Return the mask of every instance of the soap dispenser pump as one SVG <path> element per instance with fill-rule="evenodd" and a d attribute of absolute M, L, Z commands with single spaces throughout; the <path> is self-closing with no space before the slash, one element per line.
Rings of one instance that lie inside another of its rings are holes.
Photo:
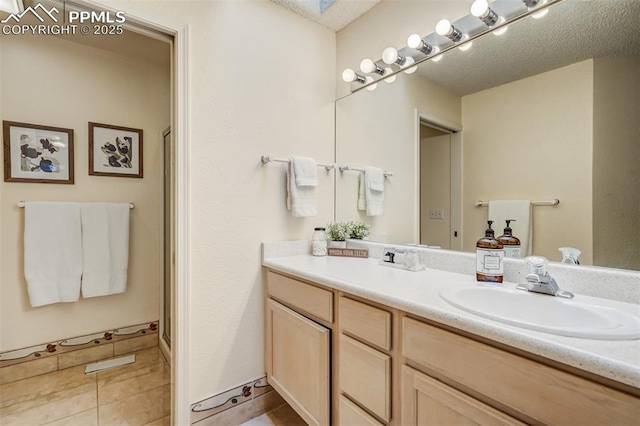
<path fill-rule="evenodd" d="M 496 239 L 504 245 L 504 256 L 508 258 L 521 258 L 521 243 L 519 239 L 512 234 L 512 229 L 510 226 L 510 222 L 515 222 L 515 219 L 506 219 L 506 227 L 505 227 L 502 235 Z"/>
<path fill-rule="evenodd" d="M 477 241 L 476 248 L 476 277 L 477 281 L 501 283 L 503 282 L 504 267 L 503 266 L 504 253 L 503 244 L 494 237 L 494 231 L 491 227 L 494 221 L 488 221 L 488 227 L 485 232 L 485 236 Z"/>

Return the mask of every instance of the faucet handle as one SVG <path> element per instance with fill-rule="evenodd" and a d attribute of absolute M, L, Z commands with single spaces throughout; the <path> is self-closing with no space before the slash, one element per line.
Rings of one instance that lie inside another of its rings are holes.
<path fill-rule="evenodd" d="M 546 257 L 542 256 L 529 256 L 524 259 L 530 267 L 530 273 L 541 276 L 548 275 L 547 270 L 547 266 L 549 261 Z"/>

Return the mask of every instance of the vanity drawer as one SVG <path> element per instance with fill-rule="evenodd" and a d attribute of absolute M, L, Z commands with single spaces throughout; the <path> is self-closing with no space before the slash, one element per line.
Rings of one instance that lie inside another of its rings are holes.
<path fill-rule="evenodd" d="M 391 350 L 391 313 L 351 299 L 341 296 L 339 300 L 340 329 L 367 342 L 387 350 Z"/>
<path fill-rule="evenodd" d="M 343 395 L 340 395 L 339 410 L 339 426 L 383 426 L 383 424 L 378 421 L 355 404 Z"/>
<path fill-rule="evenodd" d="M 268 271 L 267 274 L 267 290 L 268 296 L 278 300 L 322 320 L 329 322 L 333 322 L 333 292 L 287 277 Z"/>
<path fill-rule="evenodd" d="M 403 332 L 402 355 L 439 375 L 450 379 L 530 418 L 545 424 L 570 424 L 593 425 L 602 424 L 637 425 L 640 418 L 640 399 L 636 397 L 540 363 L 409 318 L 404 317 L 402 325 Z"/>
<path fill-rule="evenodd" d="M 391 416 L 391 357 L 378 351 L 347 336 L 340 334 L 339 365 L 339 383 L 340 389 L 354 400 L 373 413 L 388 422 Z"/>

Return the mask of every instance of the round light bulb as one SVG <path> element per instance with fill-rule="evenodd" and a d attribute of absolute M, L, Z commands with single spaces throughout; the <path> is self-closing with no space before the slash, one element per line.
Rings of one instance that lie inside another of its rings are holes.
<path fill-rule="evenodd" d="M 504 26 L 497 30 L 493 31 L 493 34 L 497 36 L 498 36 L 502 35 L 506 33 L 508 29 L 508 26 Z"/>
<path fill-rule="evenodd" d="M 392 83 L 396 80 L 396 76 L 395 74 L 388 77 L 383 80 L 388 83 Z M 393 70 L 390 68 L 385 68 L 385 76 L 393 73 Z"/>
<path fill-rule="evenodd" d="M 476 17 L 482 17 L 488 13 L 489 8 L 487 0 L 475 0 L 471 6 L 470 10 L 472 15 Z"/>
<path fill-rule="evenodd" d="M 356 75 L 355 71 L 349 68 L 348 68 L 344 70 L 342 74 L 342 78 L 345 82 L 349 83 L 355 81 L 356 79 Z"/>
<path fill-rule="evenodd" d="M 395 48 L 391 47 L 387 47 L 382 53 L 382 58 L 383 62 L 389 65 L 393 64 L 397 61 L 398 57 L 398 52 Z"/>
<path fill-rule="evenodd" d="M 410 57 L 406 57 L 406 60 L 404 66 L 403 64 L 403 68 L 407 68 L 403 71 L 407 74 L 412 74 L 417 70 L 417 66 L 412 66 L 415 62 L 414 58 Z"/>
<path fill-rule="evenodd" d="M 436 33 L 444 36 L 448 34 L 451 30 L 452 26 L 450 21 L 446 19 L 442 19 L 437 23 L 436 28 Z"/>
<path fill-rule="evenodd" d="M 408 37 L 407 42 L 408 47 L 413 48 L 411 49 L 416 49 L 421 46 L 422 42 L 422 37 L 418 34 L 413 34 Z"/>
<path fill-rule="evenodd" d="M 469 50 L 472 46 L 473 42 L 470 41 L 458 47 L 460 51 L 465 51 Z"/>
<path fill-rule="evenodd" d="M 372 84 L 366 87 L 366 90 L 371 91 L 375 90 L 377 87 L 377 83 L 373 84 Z M 367 76 L 366 79 L 366 84 L 373 82 L 374 80 L 371 76 Z"/>
<path fill-rule="evenodd" d="M 365 73 L 371 73 L 375 71 L 376 67 L 374 62 L 370 59 L 366 58 L 361 61 L 360 66 L 361 71 Z"/>
<path fill-rule="evenodd" d="M 539 19 L 547 15 L 549 11 L 549 9 L 547 8 L 537 13 L 531 14 L 532 18 L 537 19 Z"/>

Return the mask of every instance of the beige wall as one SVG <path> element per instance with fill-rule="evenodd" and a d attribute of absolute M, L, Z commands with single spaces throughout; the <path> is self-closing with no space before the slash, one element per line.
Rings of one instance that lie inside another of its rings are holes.
<path fill-rule="evenodd" d="M 421 126 L 420 163 L 420 243 L 435 246 L 439 246 L 444 249 L 450 249 L 451 203 L 451 193 L 450 189 L 451 181 L 451 136 L 425 126 Z M 430 217 L 430 212 L 433 208 L 435 210 L 442 209 L 444 216 L 440 219 Z"/>
<path fill-rule="evenodd" d="M 419 234 L 418 200 L 419 162 L 419 125 L 417 112 L 438 117 L 448 122 L 460 122 L 461 98 L 433 84 L 418 74 L 402 74 L 391 84 L 380 82 L 375 91 L 360 91 L 336 102 L 336 159 L 337 163 L 358 167 L 369 164 L 394 173 L 385 180 L 384 212 L 382 216 L 368 217 L 362 212 L 357 210 L 358 182 L 358 172 L 346 172 L 338 175 L 336 189 L 336 220 L 348 220 L 359 219 L 371 224 L 371 240 L 398 243 L 418 243 Z"/>
<path fill-rule="evenodd" d="M 560 204 L 556 207 L 533 207 L 533 253 L 559 261 L 561 256 L 557 249 L 562 246 L 578 247 L 582 252 L 580 259 L 587 264 L 592 264 L 592 233 L 584 231 L 592 228 L 592 187 L 593 59 L 562 68 L 467 96 L 462 98 L 464 150 L 463 251 L 472 251 L 477 240 L 483 236 L 487 218 L 487 209 L 474 207 L 475 200 L 517 199 L 548 200 L 558 197 Z M 504 225 L 500 224 L 494 228 L 501 230 Z"/>
<path fill-rule="evenodd" d="M 638 186 L 640 179 L 640 98 L 640 57 L 598 58 L 594 60 L 593 186 L 593 222 L 594 264 L 640 270 L 640 190 Z"/>
<path fill-rule="evenodd" d="M 170 122 L 170 92 L 168 67 L 46 36 L 3 36 L 0 53 L 1 99 L 2 120 L 16 121 L 74 129 L 75 161 L 75 185 L 16 183 L 0 182 L 1 241 L 0 280 L 0 350 L 8 350 L 109 329 L 158 319 L 161 271 L 162 157 L 161 132 Z M 32 308 L 29 304 L 23 272 L 23 253 L 24 211 L 15 205 L 20 200 L 43 201 L 83 201 L 134 202 L 136 207 L 131 216 L 129 279 L 127 291 L 122 294 Z M 144 129 L 144 179 L 137 179 L 88 176 L 88 121 L 93 121 Z"/>
<path fill-rule="evenodd" d="M 285 165 L 279 162 L 261 166 L 260 156 L 266 154 L 283 157 L 298 155 L 310 156 L 321 162 L 331 162 L 334 157 L 333 140 L 335 69 L 335 33 L 266 0 L 197 2 L 167 1 L 159 2 L 140 1 L 121 2 L 103 0 L 110 6 L 132 11 L 140 9 L 189 25 L 190 37 L 189 108 L 190 156 L 190 252 L 189 312 L 190 318 L 190 348 L 188 353 L 190 368 L 190 400 L 195 402 L 264 375 L 264 293 L 260 251 L 262 241 L 311 238 L 314 226 L 324 225 L 333 218 L 333 176 L 321 170 L 318 191 L 319 215 L 314 218 L 293 218 L 285 206 Z"/>

